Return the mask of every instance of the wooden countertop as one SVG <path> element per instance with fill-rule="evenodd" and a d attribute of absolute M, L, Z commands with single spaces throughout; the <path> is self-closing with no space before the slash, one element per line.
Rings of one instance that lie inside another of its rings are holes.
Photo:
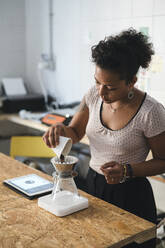
<path fill-rule="evenodd" d="M 119 248 L 134 241 L 141 243 L 156 236 L 156 226 L 149 222 L 121 209 L 99 199 L 91 196 L 80 190 L 80 194 L 89 198 L 89 208 L 61 218 L 54 215 L 38 207 L 37 200 L 29 200 L 9 189 L 2 184 L 3 180 L 14 177 L 31 173 L 35 173 L 48 179 L 51 179 L 51 177 L 39 171 L 33 169 L 1 153 L 0 154 L 0 237 L 0 247 L 5 248 L 17 248 L 22 247 L 27 248 L 57 248 L 103 248 L 107 247 L 112 248 Z"/>

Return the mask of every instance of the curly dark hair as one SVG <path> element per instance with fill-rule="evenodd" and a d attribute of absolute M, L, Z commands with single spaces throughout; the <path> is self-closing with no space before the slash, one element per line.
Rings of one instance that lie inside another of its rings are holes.
<path fill-rule="evenodd" d="M 154 53 L 153 47 L 152 43 L 148 43 L 148 37 L 140 32 L 137 32 L 135 29 L 131 28 L 127 30 L 120 33 L 119 35 L 106 37 L 105 39 L 100 41 L 97 45 L 92 46 L 91 51 L 92 49 L 92 61 L 98 66 L 103 69 L 109 70 L 114 72 L 119 73 L 121 79 L 126 80 L 127 84 L 131 81 L 133 77 L 137 72 L 140 66 L 143 68 L 147 68 L 151 60 L 151 57 Z"/>

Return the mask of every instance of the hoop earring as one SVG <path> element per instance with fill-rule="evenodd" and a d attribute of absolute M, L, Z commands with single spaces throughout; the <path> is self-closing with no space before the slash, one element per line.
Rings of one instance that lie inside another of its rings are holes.
<path fill-rule="evenodd" d="M 134 95 L 134 91 L 132 90 L 131 89 L 128 93 L 128 98 L 129 100 L 133 99 Z"/>

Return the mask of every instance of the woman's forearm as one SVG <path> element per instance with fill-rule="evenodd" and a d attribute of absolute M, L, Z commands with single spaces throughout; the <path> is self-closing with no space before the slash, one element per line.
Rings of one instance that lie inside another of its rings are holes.
<path fill-rule="evenodd" d="M 135 164 L 131 164 L 133 171 L 133 176 L 137 177 L 141 177 L 152 176 L 165 173 L 165 160 L 157 159 L 152 159 L 141 163 Z"/>
<path fill-rule="evenodd" d="M 71 138 L 73 143 L 73 144 L 79 142 L 83 136 L 80 137 L 77 132 L 76 129 L 70 126 L 66 126 L 65 130 L 65 134 L 66 136 Z"/>

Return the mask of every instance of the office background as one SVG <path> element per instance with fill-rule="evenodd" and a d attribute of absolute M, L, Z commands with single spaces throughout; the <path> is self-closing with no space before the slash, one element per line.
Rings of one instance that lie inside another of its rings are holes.
<path fill-rule="evenodd" d="M 47 93 L 55 97 L 61 103 L 66 103 L 72 101 L 79 101 L 87 90 L 94 82 L 93 78 L 94 66 L 91 62 L 90 53 L 90 48 L 100 40 L 107 36 L 117 33 L 124 29 L 132 27 L 149 35 L 154 45 L 156 53 L 149 71 L 140 71 L 139 77 L 138 86 L 165 104 L 165 87 L 164 80 L 165 66 L 164 62 L 165 58 L 165 29 L 162 27 L 165 22 L 165 0 L 145 0 L 141 1 L 137 0 L 70 0 L 16 0 L 12 1 L 8 0 L 0 0 L 0 31 L 1 35 L 0 50 L 0 82 L 3 77 L 22 77 L 27 87 L 30 92 L 39 93 L 43 91 L 38 74 L 41 55 L 49 55 L 51 45 L 53 55 L 54 69 L 43 69 L 42 74 L 45 89 Z M 50 34 L 50 12 L 52 15 L 51 36 Z"/>

